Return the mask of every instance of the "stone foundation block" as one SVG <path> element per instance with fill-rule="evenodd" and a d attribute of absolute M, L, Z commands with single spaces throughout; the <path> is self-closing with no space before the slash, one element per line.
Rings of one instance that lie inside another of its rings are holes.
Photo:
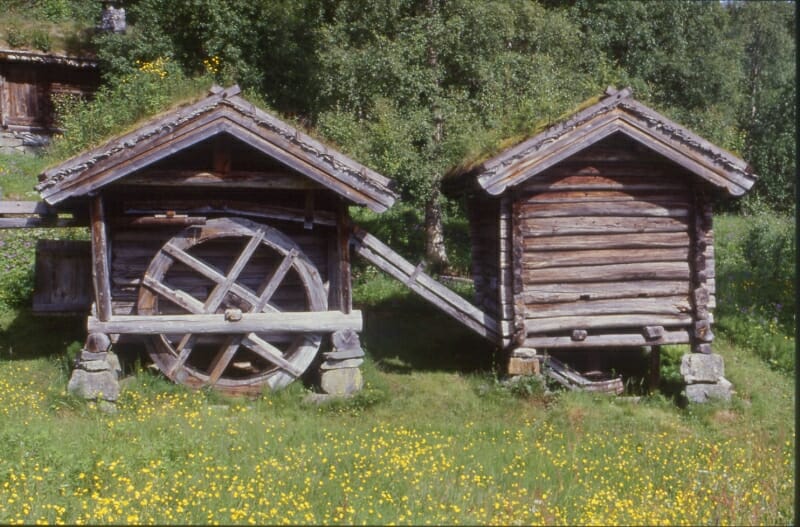
<path fill-rule="evenodd" d="M 338 368 L 340 369 L 323 370 L 321 374 L 320 387 L 327 394 L 341 396 L 350 395 L 361 390 L 364 384 L 363 377 L 359 368 Z"/>
<path fill-rule="evenodd" d="M 538 375 L 540 372 L 540 361 L 538 357 L 526 358 L 513 356 L 509 359 L 508 372 L 509 375 Z"/>
<path fill-rule="evenodd" d="M 719 379 L 724 377 L 724 362 L 722 357 L 717 354 L 687 354 L 682 357 L 680 372 L 686 383 L 690 385 L 698 383 L 716 383 Z"/>
<path fill-rule="evenodd" d="M 732 384 L 723 377 L 717 382 L 712 384 L 702 383 L 686 385 L 686 396 L 689 401 L 695 403 L 704 403 L 713 400 L 717 400 L 730 401 L 733 391 Z"/>
<path fill-rule="evenodd" d="M 103 371 L 89 371 L 78 368 L 73 371 L 67 388 L 69 392 L 79 397 L 86 399 L 99 399 L 107 401 L 115 401 L 119 398 L 120 388 L 116 373 L 109 370 Z"/>

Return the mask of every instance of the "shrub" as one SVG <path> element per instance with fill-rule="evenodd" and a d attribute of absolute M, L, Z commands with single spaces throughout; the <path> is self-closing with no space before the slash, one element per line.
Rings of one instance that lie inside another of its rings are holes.
<path fill-rule="evenodd" d="M 795 359 L 794 355 L 796 319 L 796 280 L 795 263 L 797 259 L 794 224 L 791 218 L 760 212 L 750 217 L 721 216 L 717 222 L 716 263 L 718 305 L 717 314 L 718 328 L 736 343 L 753 351 L 774 367 L 789 372 L 794 370 Z"/>

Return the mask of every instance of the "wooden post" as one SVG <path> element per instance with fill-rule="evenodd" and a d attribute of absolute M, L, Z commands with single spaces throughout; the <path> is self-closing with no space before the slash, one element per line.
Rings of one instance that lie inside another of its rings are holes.
<path fill-rule="evenodd" d="M 513 298 L 513 329 L 512 342 L 518 346 L 522 345 L 526 337 L 525 318 L 525 304 L 523 296 L 524 284 L 523 279 L 522 260 L 524 252 L 524 237 L 523 239 L 520 199 L 515 197 L 512 206 L 512 241 L 510 254 L 511 258 Z"/>
<path fill-rule="evenodd" d="M 714 338 L 711 329 L 711 319 L 709 309 L 709 280 L 713 278 L 713 261 L 709 262 L 706 256 L 709 252 L 708 245 L 711 241 L 709 236 L 711 229 L 711 206 L 702 189 L 695 189 L 695 196 L 691 219 L 691 227 L 692 236 L 690 256 L 690 261 L 692 272 L 692 291 L 691 298 L 693 306 L 693 325 L 691 329 L 692 351 L 696 353 L 711 353 L 710 344 Z"/>
<path fill-rule="evenodd" d="M 352 309 L 351 261 L 350 252 L 350 242 L 351 230 L 349 214 L 347 203 L 340 199 L 338 204 L 337 219 L 338 260 L 339 264 L 339 309 L 344 313 L 350 313 Z"/>
<path fill-rule="evenodd" d="M 103 199 L 101 195 L 96 195 L 91 201 L 91 237 L 92 259 L 92 273 L 95 296 L 95 302 L 97 313 L 97 318 L 102 321 L 108 321 L 112 313 L 111 303 L 110 270 L 109 262 L 110 254 Z"/>
<path fill-rule="evenodd" d="M 651 393 L 658 389 L 660 382 L 661 346 L 652 346 L 650 350 L 650 367 L 649 390 Z"/>

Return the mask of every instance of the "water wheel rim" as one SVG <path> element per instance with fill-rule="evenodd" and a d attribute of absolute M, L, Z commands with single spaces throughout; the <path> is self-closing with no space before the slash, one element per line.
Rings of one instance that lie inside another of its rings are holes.
<path fill-rule="evenodd" d="M 217 239 L 243 237 L 251 239 L 237 259 L 245 257 L 241 270 L 259 246 L 263 245 L 278 253 L 282 259 L 279 268 L 288 266 L 279 282 L 291 270 L 295 271 L 304 290 L 309 311 L 327 311 L 327 295 L 320 276 L 313 264 L 293 240 L 273 227 L 240 218 L 218 218 L 207 221 L 205 225 L 189 227 L 169 240 L 152 259 L 143 279 L 137 303 L 137 312 L 143 315 L 157 315 L 159 299 L 165 296 L 163 280 L 173 263 L 180 260 L 185 263 L 192 258 L 187 251 L 196 246 Z M 180 356 L 165 334 L 146 339 L 147 351 L 160 370 L 173 381 L 195 387 L 210 385 L 224 390 L 256 392 L 267 386 L 272 389 L 283 387 L 298 377 L 308 368 L 320 346 L 322 334 L 303 334 L 295 337 L 286 351 L 282 352 L 273 346 L 271 357 L 277 361 L 276 353 L 281 353 L 288 364 L 282 366 L 276 361 L 270 369 L 242 377 L 228 377 L 221 373 L 214 376 L 187 363 L 188 355 L 178 364 Z M 237 283 L 235 276 L 221 293 L 219 303 L 231 292 L 238 296 L 245 287 Z M 209 274 L 225 275 L 201 262 L 194 262 L 194 271 Z M 199 313 L 198 299 L 191 298 L 182 307 L 191 313 Z M 262 358 L 269 362 L 262 342 L 258 347 Z M 214 276 L 217 285 L 230 276 Z M 238 351 L 234 351 L 223 368 L 227 368 Z M 175 298 L 169 295 L 166 300 L 175 303 Z M 253 304 L 253 298 L 243 299 Z M 254 344 L 241 342 L 247 347 Z M 251 298 L 256 292 L 249 290 Z M 268 311 L 266 306 L 258 311 Z M 244 253 L 251 249 L 249 256 Z"/>

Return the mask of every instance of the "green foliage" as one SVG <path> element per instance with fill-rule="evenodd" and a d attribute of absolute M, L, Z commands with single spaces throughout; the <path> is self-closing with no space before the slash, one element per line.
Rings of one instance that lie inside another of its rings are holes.
<path fill-rule="evenodd" d="M 795 363 L 796 299 L 796 271 L 797 253 L 794 221 L 790 218 L 763 213 L 752 217 L 721 216 L 716 223 L 717 308 L 717 326 L 734 341 L 758 354 L 775 367 L 787 372 L 793 372 Z"/>
<path fill-rule="evenodd" d="M 48 151 L 47 157 L 56 162 L 97 144 L 113 135 L 126 131 L 139 121 L 166 110 L 172 105 L 205 94 L 213 81 L 208 75 L 188 79 L 174 62 L 162 58 L 138 64 L 137 69 L 104 85 L 90 102 L 67 95 L 55 97 L 54 102 L 58 124 L 62 131 L 61 135 L 56 136 Z"/>

